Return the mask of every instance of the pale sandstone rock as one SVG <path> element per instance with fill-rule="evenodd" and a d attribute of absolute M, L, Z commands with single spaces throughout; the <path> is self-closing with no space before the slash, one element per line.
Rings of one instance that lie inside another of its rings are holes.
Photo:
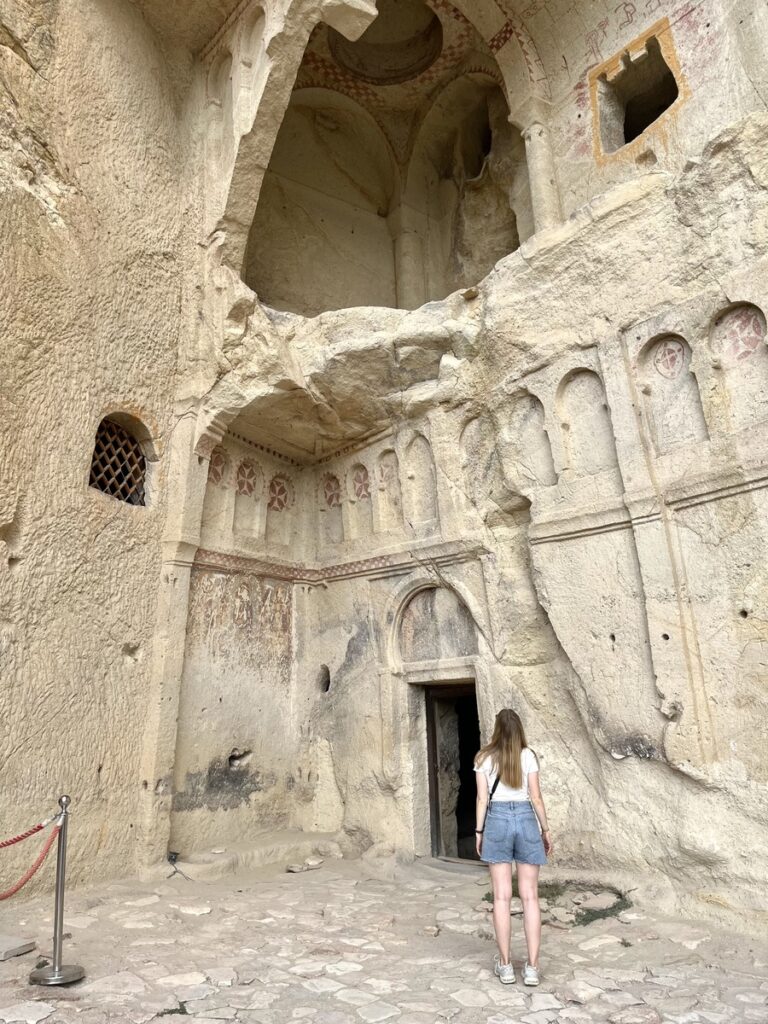
<path fill-rule="evenodd" d="M 172 975 L 167 975 L 158 979 L 158 984 L 170 988 L 189 986 L 201 985 L 205 983 L 207 979 L 205 974 L 201 972 L 188 972 Z"/>
<path fill-rule="evenodd" d="M 82 991 L 91 994 L 96 994 L 107 999 L 119 998 L 125 995 L 142 995 L 148 991 L 148 986 L 141 978 L 128 971 L 88 981 L 82 987 Z"/>
<path fill-rule="evenodd" d="M 602 995 L 603 989 L 587 982 L 582 980 L 574 980 L 569 983 L 566 988 L 562 989 L 563 998 L 580 1003 L 586 1003 Z"/>
<path fill-rule="evenodd" d="M 170 906 L 174 909 L 178 910 L 182 915 L 197 917 L 207 915 L 211 913 L 211 907 L 206 904 L 171 904 Z"/>
<path fill-rule="evenodd" d="M 69 916 L 65 918 L 65 928 L 85 929 L 90 927 L 97 922 L 97 918 L 86 915 L 76 915 L 74 916 Z"/>
<path fill-rule="evenodd" d="M 395 1006 L 382 1002 L 375 1002 L 359 1008 L 358 1007 L 357 1014 L 362 1020 L 375 1024 L 380 1021 L 387 1020 L 400 1015 L 399 1009 Z"/>
<path fill-rule="evenodd" d="M 18 751 L 3 775 L 4 803 L 21 822 L 37 820 L 50 798 L 38 751 L 72 767 L 78 818 L 71 864 L 79 879 L 165 870 L 169 836 L 175 850 L 250 849 L 282 829 L 344 836 L 349 854 L 382 844 L 403 857 L 431 853 L 423 683 L 474 677 L 483 739 L 499 706 L 514 702 L 539 752 L 563 865 L 606 872 L 666 874 L 665 905 L 721 920 L 757 903 L 766 883 L 766 765 L 763 739 L 766 566 L 764 558 L 766 227 L 765 6 L 745 0 L 732 12 L 709 0 L 681 20 L 673 2 L 581 7 L 558 0 L 508 21 L 497 5 L 461 3 L 457 17 L 418 9 L 414 49 L 432 75 L 393 83 L 353 42 L 377 13 L 369 0 L 251 7 L 224 0 L 183 10 L 165 0 L 66 5 L 47 2 L 4 5 L 0 195 L 6 233 L 3 293 L 0 651 L 4 668 L 0 718 Z M 146 507 L 125 505 L 87 485 L 96 429 L 107 413 L 130 424 L 149 459 Z M 634 68 L 654 59 L 639 36 L 660 19 L 671 19 L 659 42 L 679 98 L 627 142 L 619 109 Z M 444 811 L 456 796 L 456 744 L 443 751 Z M 41 723 L 37 708 L 59 702 L 67 721 Z M 617 87 L 603 62 L 632 53 Z M 397 34 L 384 9 L 372 33 Z M 283 863 L 284 848 L 265 843 L 260 855 Z M 444 56 L 418 49 L 439 36 Z M 444 843 L 459 845 L 448 814 Z M 9 851 L 9 878 L 24 859 Z"/>
<path fill-rule="evenodd" d="M 571 912 L 562 907 L 556 906 L 549 911 L 549 916 L 556 921 L 565 924 L 572 924 L 575 920 L 575 915 Z"/>
<path fill-rule="evenodd" d="M 333 993 L 334 997 L 345 1003 L 355 1006 L 363 1006 L 376 1001 L 377 997 L 370 993 L 357 989 L 346 988 L 348 989 L 341 989 Z"/>
<path fill-rule="evenodd" d="M 608 1019 L 611 1024 L 660 1024 L 661 1018 L 658 1013 L 654 1008 L 647 1006 L 638 1006 L 620 1010 L 610 1015 Z"/>
<path fill-rule="evenodd" d="M 521 1024 L 550 1024 L 557 1019 L 558 1014 L 554 1011 L 550 1010 L 543 1010 L 526 1014 L 520 1017 Z"/>
<path fill-rule="evenodd" d="M 530 1003 L 531 1010 L 536 1011 L 553 1009 L 557 1010 L 562 1008 L 564 1004 L 550 993 L 540 992 L 531 992 Z"/>
<path fill-rule="evenodd" d="M 607 946 L 611 946 L 620 943 L 620 938 L 614 934 L 606 933 L 586 940 L 578 944 L 578 948 L 589 952 L 601 949 Z"/>
<path fill-rule="evenodd" d="M 487 1005 L 489 1001 L 489 997 L 485 993 L 468 989 L 462 989 L 451 993 L 451 997 L 462 1006 L 468 1007 L 482 1007 Z"/>
<path fill-rule="evenodd" d="M 588 896 L 580 901 L 580 908 L 583 910 L 607 910 L 614 906 L 618 899 L 617 894 L 610 892 L 603 892 L 598 894 Z"/>
<path fill-rule="evenodd" d="M 55 1008 L 43 1002 L 27 1001 L 0 1009 L 0 1019 L 7 1024 L 16 1024 L 20 1022 L 24 1024 L 33 1024 L 46 1019 L 53 1013 Z"/>
<path fill-rule="evenodd" d="M 36 944 L 34 940 L 28 939 L 24 939 L 17 935 L 0 934 L 0 962 L 8 959 L 34 950 Z"/>
<path fill-rule="evenodd" d="M 238 979 L 237 974 L 233 969 L 224 967 L 209 968 L 204 972 L 208 980 L 214 985 L 218 987 L 230 987 L 236 984 Z"/>

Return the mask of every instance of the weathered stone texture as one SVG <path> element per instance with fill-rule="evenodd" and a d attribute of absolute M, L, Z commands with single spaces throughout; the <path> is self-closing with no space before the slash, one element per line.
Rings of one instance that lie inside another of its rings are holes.
<path fill-rule="evenodd" d="M 0 503 L 2 788 L 12 826 L 43 815 L 63 787 L 76 799 L 72 868 L 75 879 L 155 868 L 169 849 L 188 856 L 287 826 L 338 833 L 347 851 L 431 852 L 424 686 L 473 682 L 484 737 L 501 705 L 520 709 L 537 752 L 561 859 L 570 866 L 662 874 L 696 913 L 740 912 L 766 883 L 766 517 L 768 150 L 764 8 L 755 2 L 566 5 L 558 1 L 380 4 L 379 20 L 370 2 L 194 3 L 175 18 L 160 0 L 14 5 L 0 17 L 0 189 L 3 223 L 2 481 Z M 108 414 L 132 417 L 149 463 L 146 508 L 122 504 L 87 485 L 97 424 Z M 411 17 L 422 28 L 405 78 L 396 47 Z"/>

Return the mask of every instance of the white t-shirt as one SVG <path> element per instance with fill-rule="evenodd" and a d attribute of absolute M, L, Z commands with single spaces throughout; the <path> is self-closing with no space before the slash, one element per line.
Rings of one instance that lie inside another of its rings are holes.
<path fill-rule="evenodd" d="M 501 780 L 497 786 L 492 798 L 493 802 L 506 801 L 525 801 L 529 799 L 528 782 L 528 775 L 540 771 L 536 756 L 532 750 L 526 747 L 521 752 L 521 764 L 523 776 L 523 786 L 518 789 L 510 788 Z M 476 766 L 474 770 L 486 774 L 488 778 L 488 786 L 489 794 L 497 775 L 490 757 L 486 757 L 480 765 Z"/>

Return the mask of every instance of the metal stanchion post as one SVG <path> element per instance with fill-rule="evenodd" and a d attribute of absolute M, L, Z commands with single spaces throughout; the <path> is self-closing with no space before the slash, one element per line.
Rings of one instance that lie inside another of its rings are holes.
<path fill-rule="evenodd" d="M 53 943 L 53 964 L 33 970 L 29 976 L 30 983 L 50 986 L 68 984 L 82 979 L 86 973 L 80 965 L 62 966 L 63 925 L 67 838 L 68 808 L 71 801 L 69 796 L 63 795 L 59 801 L 61 812 L 60 830 L 58 837 L 57 862 L 55 890 L 54 928 Z"/>

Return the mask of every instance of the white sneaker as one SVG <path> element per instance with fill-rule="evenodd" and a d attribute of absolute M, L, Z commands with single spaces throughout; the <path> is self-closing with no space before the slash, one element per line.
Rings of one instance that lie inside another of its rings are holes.
<path fill-rule="evenodd" d="M 500 961 L 500 955 L 496 953 L 494 972 L 499 978 L 502 984 L 513 984 L 517 981 L 512 963 L 502 964 Z"/>
<path fill-rule="evenodd" d="M 526 986 L 538 986 L 540 981 L 539 974 L 539 970 L 526 962 L 523 972 L 523 981 Z"/>

